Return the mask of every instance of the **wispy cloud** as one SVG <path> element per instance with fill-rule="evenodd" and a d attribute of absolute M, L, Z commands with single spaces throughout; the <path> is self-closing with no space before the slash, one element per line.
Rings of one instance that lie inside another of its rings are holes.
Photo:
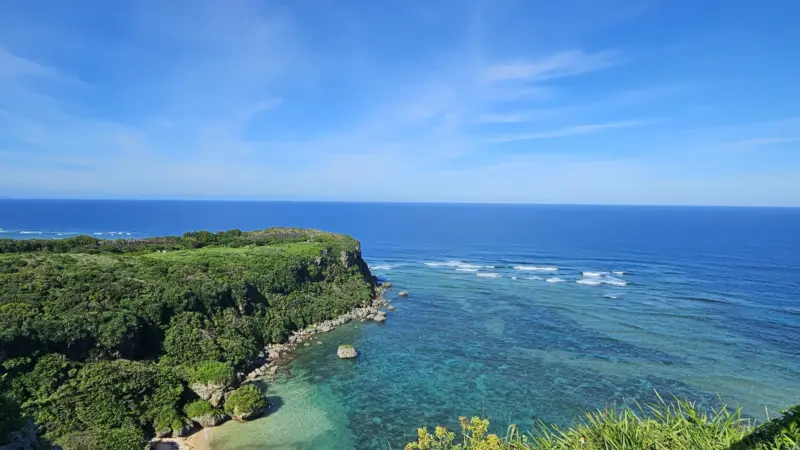
<path fill-rule="evenodd" d="M 595 30 L 635 18 L 633 13 L 610 19 L 623 9 L 640 11 L 638 0 L 614 0 L 615 9 L 592 2 L 577 20 L 573 8 L 546 2 L 506 2 L 488 12 L 481 0 L 467 0 L 471 5 L 432 2 L 419 12 L 406 5 L 374 9 L 343 3 L 323 12 L 296 5 L 244 0 L 225 2 L 132 2 L 117 10 L 97 9 L 98 22 L 115 22 L 115 30 L 75 26 L 73 16 L 59 9 L 42 16 L 33 0 L 0 12 L 0 195 L 94 195 L 100 191 L 110 196 L 423 200 L 548 201 L 547 192 L 566 201 L 579 201 L 587 190 L 598 195 L 582 201 L 613 199 L 648 190 L 665 202 L 672 193 L 672 178 L 717 156 L 708 149 L 727 151 L 724 171 L 776 164 L 758 152 L 730 152 L 730 148 L 770 148 L 772 157 L 797 144 L 797 119 L 746 124 L 769 114 L 735 111 L 714 117 L 699 116 L 692 111 L 719 111 L 716 82 L 693 78 L 704 71 L 682 66 L 683 59 L 651 65 L 657 58 L 651 49 L 604 37 L 602 47 L 593 47 Z M 547 148 L 547 158 L 520 160 L 515 142 L 531 142 L 527 147 Z M 400 186 L 385 175 L 387 170 L 407 181 Z M 92 0 L 76 0 L 76 11 L 91 6 Z M 796 107 L 783 105 L 784 114 L 797 116 Z M 593 152 L 585 149 L 590 134 Z M 750 91 L 728 93 L 734 98 Z M 541 183 L 530 183 L 532 172 Z M 672 117 L 669 123 L 652 117 Z M 405 13 L 410 21 L 396 20 Z"/>
<path fill-rule="evenodd" d="M 509 124 L 530 122 L 534 121 L 554 118 L 568 114 L 574 108 L 565 107 L 560 108 L 539 109 L 529 110 L 523 110 L 501 113 L 491 113 L 481 114 L 477 116 L 475 121 L 478 123 L 495 124 Z"/>
<path fill-rule="evenodd" d="M 560 52 L 540 60 L 516 61 L 494 65 L 485 69 L 483 75 L 484 79 L 490 82 L 517 80 L 523 80 L 537 82 L 577 75 L 602 69 L 619 63 L 620 59 L 616 52 L 608 51 L 596 53 L 588 53 L 578 50 Z"/>
<path fill-rule="evenodd" d="M 503 143 L 519 141 L 535 140 L 557 138 L 590 134 L 600 132 L 604 130 L 626 128 L 640 126 L 644 125 L 648 122 L 639 120 L 579 125 L 562 128 L 556 130 L 532 133 L 512 135 L 495 138 L 490 140 L 491 143 Z"/>
<path fill-rule="evenodd" d="M 725 144 L 725 148 L 741 150 L 759 148 L 781 144 L 800 142 L 800 137 L 769 137 L 765 138 L 750 138 L 729 142 Z"/>

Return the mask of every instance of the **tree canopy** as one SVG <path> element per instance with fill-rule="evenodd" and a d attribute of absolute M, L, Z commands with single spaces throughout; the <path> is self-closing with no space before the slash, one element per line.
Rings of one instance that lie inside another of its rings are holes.
<path fill-rule="evenodd" d="M 369 302 L 374 294 L 373 278 L 361 257 L 359 243 L 350 237 L 312 230 L 278 228 L 252 232 L 191 232 L 182 236 L 128 240 L 99 240 L 85 235 L 63 240 L 0 240 L 0 392 L 6 393 L 0 400 L 10 408 L 0 419 L 0 434 L 16 427 L 23 416 L 34 419 L 46 438 L 71 449 L 135 434 L 144 440 L 165 428 L 177 430 L 188 422 L 183 408 L 198 399 L 187 386 L 191 382 L 219 381 L 227 387 L 236 384 L 236 373 L 245 370 L 267 343 L 283 341 L 294 330 L 337 316 Z"/>

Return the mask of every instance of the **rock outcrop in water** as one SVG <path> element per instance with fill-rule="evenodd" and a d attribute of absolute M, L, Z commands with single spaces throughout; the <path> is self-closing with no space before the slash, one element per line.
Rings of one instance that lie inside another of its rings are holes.
<path fill-rule="evenodd" d="M 351 359 L 357 357 L 357 352 L 352 345 L 340 345 L 337 350 L 337 356 L 342 359 Z"/>

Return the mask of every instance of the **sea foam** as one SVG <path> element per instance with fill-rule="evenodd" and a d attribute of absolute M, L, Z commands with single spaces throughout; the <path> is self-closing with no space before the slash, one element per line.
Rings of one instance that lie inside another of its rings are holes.
<path fill-rule="evenodd" d="M 583 272 L 584 278 L 576 280 L 576 283 L 584 285 L 596 286 L 597 285 L 606 284 L 616 286 L 626 286 L 627 282 L 621 279 L 617 278 L 611 276 L 606 273 L 596 272 Z"/>
<path fill-rule="evenodd" d="M 545 281 L 549 283 L 556 283 L 563 282 L 564 280 L 558 277 L 550 277 L 552 278 L 547 278 Z"/>
<path fill-rule="evenodd" d="M 514 268 L 514 269 L 522 271 L 540 271 L 551 272 L 556 271 L 559 269 L 557 267 L 543 266 L 531 266 L 520 265 L 512 267 Z"/>
<path fill-rule="evenodd" d="M 478 272 L 477 274 L 476 272 L 476 276 L 482 277 L 493 278 L 498 278 L 502 276 L 501 274 L 497 273 L 482 272 Z"/>
<path fill-rule="evenodd" d="M 480 265 L 472 264 L 457 260 L 450 260 L 452 261 L 434 262 L 424 262 L 425 265 L 431 267 L 450 267 L 466 269 L 494 268 L 494 266 L 488 265 Z"/>
<path fill-rule="evenodd" d="M 393 267 L 391 265 L 385 264 L 378 264 L 376 265 L 372 265 L 368 267 L 372 270 L 389 270 Z"/>
<path fill-rule="evenodd" d="M 581 274 L 585 277 L 599 277 L 607 273 L 605 272 L 599 272 L 585 271 Z"/>
<path fill-rule="evenodd" d="M 111 231 L 109 232 L 96 232 L 92 233 L 93 235 L 100 236 L 108 235 L 109 236 L 129 236 L 133 233 L 129 232 L 117 231 Z"/>

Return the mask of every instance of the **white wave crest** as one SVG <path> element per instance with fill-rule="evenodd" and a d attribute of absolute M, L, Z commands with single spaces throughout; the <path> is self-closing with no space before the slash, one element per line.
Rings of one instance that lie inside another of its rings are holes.
<path fill-rule="evenodd" d="M 604 294 L 603 297 L 605 298 L 612 299 L 616 299 L 618 298 L 616 294 Z"/>
<path fill-rule="evenodd" d="M 543 266 L 531 266 L 520 265 L 512 267 L 514 268 L 514 269 L 522 271 L 540 271 L 551 272 L 556 271 L 559 269 L 557 267 Z"/>
<path fill-rule="evenodd" d="M 617 275 L 621 275 L 620 276 L 625 274 L 625 272 L 623 271 L 613 271 L 613 274 Z"/>
<path fill-rule="evenodd" d="M 424 262 L 424 264 L 430 267 L 450 267 L 466 269 L 476 269 L 487 268 L 491 269 L 495 267 L 491 265 L 480 265 L 472 264 L 457 260 L 450 260 L 452 261 L 434 262 Z"/>
<path fill-rule="evenodd" d="M 391 265 L 385 264 L 379 264 L 375 265 L 371 265 L 368 267 L 372 270 L 389 270 L 393 267 Z"/>
<path fill-rule="evenodd" d="M 482 277 L 493 278 L 498 278 L 502 276 L 502 275 L 498 273 L 480 272 L 475 274 L 477 275 L 476 276 Z"/>
<path fill-rule="evenodd" d="M 564 280 L 558 277 L 550 277 L 552 278 L 547 278 L 545 281 L 549 283 L 556 283 L 563 282 Z"/>
<path fill-rule="evenodd" d="M 537 276 L 533 276 L 528 278 L 530 280 L 541 280 L 544 278 Z"/>
<path fill-rule="evenodd" d="M 575 281 L 579 284 L 596 286 L 597 285 L 606 284 L 616 286 L 625 286 L 628 284 L 625 281 L 617 278 L 606 275 L 601 274 L 591 275 L 585 275 L 588 273 L 584 271 L 584 278 Z"/>
<path fill-rule="evenodd" d="M 589 271 L 585 271 L 581 274 L 585 277 L 599 277 L 607 273 L 605 272 L 597 272 Z"/>
<path fill-rule="evenodd" d="M 456 271 L 467 272 L 478 272 L 478 269 L 474 268 L 469 268 L 461 267 L 455 269 Z"/>
<path fill-rule="evenodd" d="M 18 232 L 21 234 L 33 234 L 40 235 L 44 233 L 41 231 L 23 231 L 25 230 Z"/>
<path fill-rule="evenodd" d="M 517 280 L 517 277 L 516 276 L 512 276 L 511 279 L 512 280 Z"/>

